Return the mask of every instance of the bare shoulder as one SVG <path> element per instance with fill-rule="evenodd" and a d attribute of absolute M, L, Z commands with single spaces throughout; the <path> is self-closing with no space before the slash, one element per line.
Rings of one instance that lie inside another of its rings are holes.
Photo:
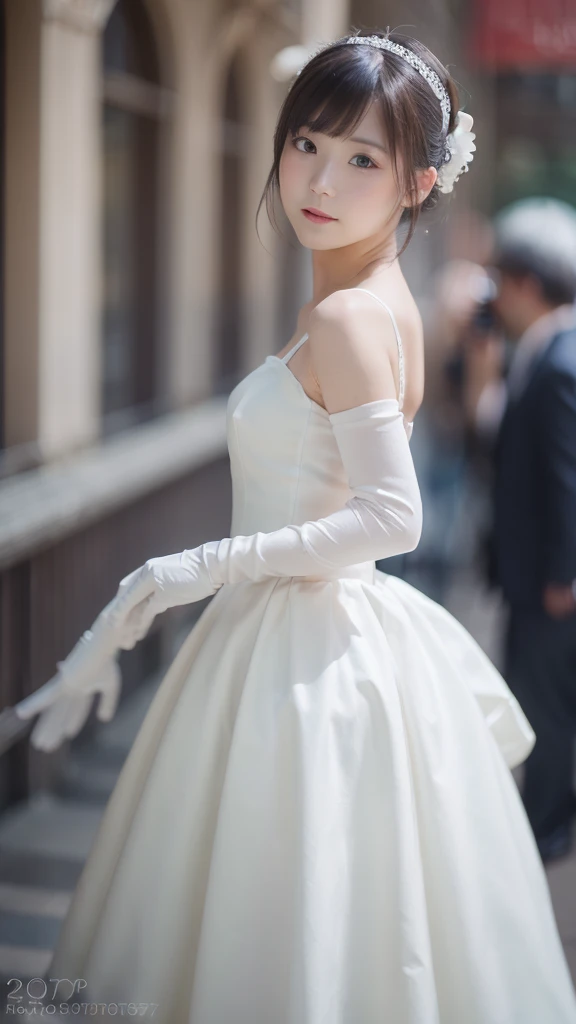
<path fill-rule="evenodd" d="M 397 398 L 399 389 L 398 346 L 394 326 L 388 311 L 370 295 L 354 289 L 344 289 L 332 293 L 319 303 L 311 312 L 308 323 L 311 362 L 326 408 L 332 412 L 381 398 Z M 397 303 L 394 315 L 401 335 L 412 333 L 419 328 L 414 323 L 413 312 Z"/>
<path fill-rule="evenodd" d="M 392 326 L 389 316 L 383 308 L 367 295 L 352 289 L 343 289 L 332 293 L 314 307 L 309 315 L 308 322 L 312 348 L 320 354 L 323 346 L 329 345 L 332 355 L 337 355 L 341 348 L 343 354 L 371 350 L 376 354 L 383 345 L 374 343 L 374 334 L 370 331 L 374 327 L 378 328 L 378 342 L 385 340 L 381 333 L 381 326 L 388 323 Z M 392 329 L 391 336 L 395 337 Z"/>
<path fill-rule="evenodd" d="M 308 317 L 308 333 L 312 373 L 327 409 L 331 412 L 346 408 L 382 397 L 398 397 L 400 392 L 399 346 L 391 310 L 397 325 L 404 355 L 406 384 L 404 406 L 405 415 L 410 419 L 416 415 L 422 400 L 424 388 L 424 352 L 422 319 L 416 302 L 406 283 L 402 280 L 386 290 L 381 287 L 370 295 L 360 289 L 344 289 L 334 292 L 316 306 Z M 374 299 L 380 297 L 387 309 Z"/>
<path fill-rule="evenodd" d="M 379 327 L 378 337 L 385 341 L 387 337 L 396 340 L 395 330 L 381 332 L 385 323 L 393 326 L 389 310 L 393 314 L 402 339 L 408 342 L 421 340 L 423 336 L 423 326 L 420 311 L 410 291 L 406 288 L 392 298 L 383 294 L 379 295 L 375 290 L 370 296 L 360 289 L 350 288 L 333 292 L 314 307 L 308 315 L 308 321 L 312 329 L 331 328 L 340 325 L 345 326 L 347 334 L 357 336 L 365 336 L 366 327 Z M 379 302 L 374 301 L 379 298 L 387 306 L 388 310 Z"/>

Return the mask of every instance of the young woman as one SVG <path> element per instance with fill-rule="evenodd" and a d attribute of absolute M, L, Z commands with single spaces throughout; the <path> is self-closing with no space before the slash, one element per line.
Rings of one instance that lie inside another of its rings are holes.
<path fill-rule="evenodd" d="M 110 1015 L 135 1013 L 173 1024 L 576 1024 L 576 1001 L 552 911 L 545 874 L 510 768 L 524 760 L 534 744 L 533 730 L 502 678 L 467 631 L 446 610 L 400 579 L 375 570 L 375 560 L 417 547 L 423 513 L 408 440 L 423 394 L 422 324 L 398 263 L 395 234 L 401 218 L 412 221 L 452 185 L 471 157 L 471 117 L 459 111 L 456 88 L 445 68 L 421 42 L 396 33 L 344 38 L 314 54 L 295 79 L 280 112 L 266 199 L 276 190 L 300 243 L 313 252 L 313 298 L 300 312 L 294 338 L 234 387 L 228 402 L 228 436 L 233 482 L 232 537 L 149 561 L 121 582 L 118 594 L 64 662 L 42 701 L 32 741 L 48 750 L 81 728 L 94 693 L 100 693 L 99 717 L 111 718 L 119 695 L 116 653 L 135 644 L 165 608 L 214 595 L 166 674 L 117 783 L 74 896 L 48 975 L 52 1001 L 97 1002 Z"/>

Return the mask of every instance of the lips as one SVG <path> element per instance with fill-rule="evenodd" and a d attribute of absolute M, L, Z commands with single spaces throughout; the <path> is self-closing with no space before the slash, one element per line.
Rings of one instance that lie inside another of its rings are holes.
<path fill-rule="evenodd" d="M 336 220 L 336 218 L 330 216 L 315 208 L 312 207 L 303 209 L 302 211 L 307 218 L 317 223 L 328 223 Z"/>

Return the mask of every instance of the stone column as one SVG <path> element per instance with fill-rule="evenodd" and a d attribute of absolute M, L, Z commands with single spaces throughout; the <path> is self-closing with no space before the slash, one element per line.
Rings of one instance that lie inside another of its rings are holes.
<path fill-rule="evenodd" d="M 93 441 L 99 435 L 100 405 L 100 367 L 101 254 L 100 47 L 101 30 L 116 0 L 22 0 L 7 7 L 8 60 L 7 119 L 6 263 L 8 270 L 6 306 L 7 445 L 37 443 L 41 459 L 51 459 Z"/>
<path fill-rule="evenodd" d="M 101 32 L 117 0 L 42 0 L 44 18 L 47 22 L 51 20 L 70 27 L 78 31 L 85 32 L 90 35 Z"/>
<path fill-rule="evenodd" d="M 43 0 L 40 103 L 41 159 L 40 190 L 40 307 L 39 342 L 42 355 L 40 381 L 40 446 L 47 459 L 95 440 L 98 435 L 100 418 L 101 256 L 101 78 L 100 55 L 101 30 L 116 0 Z"/>
<path fill-rule="evenodd" d="M 35 444 L 39 430 L 39 267 L 38 263 L 40 187 L 39 183 L 40 135 L 39 126 L 40 26 L 41 22 L 37 0 L 5 4 L 6 32 L 6 54 L 5 182 L 4 206 L 5 210 L 4 351 L 4 393 L 5 443 L 11 454 L 22 448 L 22 458 L 36 458 Z"/>

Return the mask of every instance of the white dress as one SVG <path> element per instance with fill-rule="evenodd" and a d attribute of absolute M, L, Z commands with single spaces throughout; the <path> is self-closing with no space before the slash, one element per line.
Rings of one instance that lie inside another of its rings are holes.
<path fill-rule="evenodd" d="M 197 621 L 163 679 L 110 798 L 46 977 L 86 980 L 88 997 L 103 1003 L 137 1003 L 142 1016 L 164 1024 L 576 1024 L 576 999 L 556 926 L 544 870 L 510 768 L 526 759 L 535 735 L 506 683 L 469 633 L 448 611 L 404 581 L 364 563 L 343 569 L 339 579 L 287 577 L 222 585 Z M 228 402 L 228 440 L 233 483 L 233 537 L 314 520 L 340 509 L 350 495 L 327 412 L 308 397 L 286 363 L 307 335 L 282 359 L 271 355 L 233 389 Z"/>

